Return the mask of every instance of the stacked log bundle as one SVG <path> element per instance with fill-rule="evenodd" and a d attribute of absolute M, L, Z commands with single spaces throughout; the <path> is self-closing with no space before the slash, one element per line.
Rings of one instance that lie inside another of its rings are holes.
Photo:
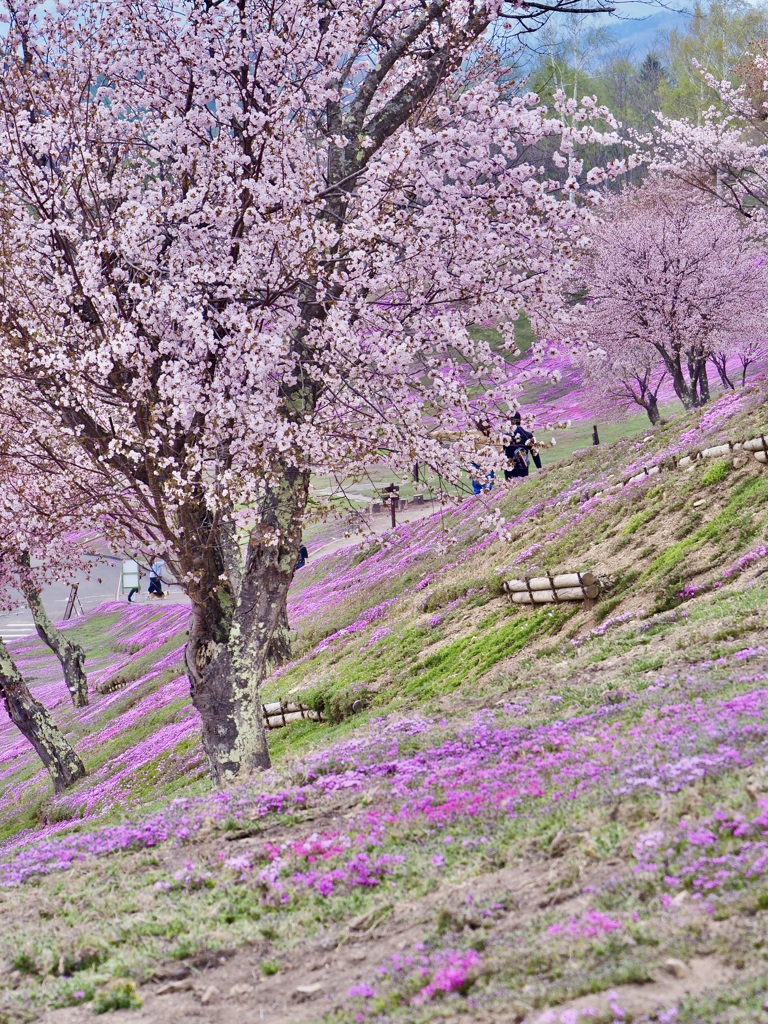
<path fill-rule="evenodd" d="M 743 449 L 753 454 L 756 460 L 764 464 L 768 463 L 768 441 L 762 433 L 759 438 L 754 438 L 744 442 Z"/>
<path fill-rule="evenodd" d="M 320 713 L 303 704 L 295 702 L 285 702 L 281 701 L 262 705 L 265 725 L 267 729 L 281 728 L 294 721 L 307 720 L 318 722 L 325 721 L 325 717 Z"/>
<path fill-rule="evenodd" d="M 599 596 L 600 586 L 596 576 L 590 572 L 575 572 L 511 580 L 504 582 L 503 588 L 514 604 L 541 604 L 580 601 L 592 602 Z"/>

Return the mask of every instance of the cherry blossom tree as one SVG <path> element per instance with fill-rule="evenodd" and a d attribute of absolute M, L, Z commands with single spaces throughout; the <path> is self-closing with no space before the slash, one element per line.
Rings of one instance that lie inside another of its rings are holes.
<path fill-rule="evenodd" d="M 601 332 L 599 338 L 599 348 L 588 349 L 577 356 L 577 361 L 583 372 L 585 384 L 597 401 L 608 409 L 625 409 L 634 405 L 644 409 L 653 425 L 659 424 L 661 417 L 658 404 L 658 395 L 667 375 L 667 370 L 657 351 L 648 344 L 630 344 L 617 332 L 613 333 Z"/>
<path fill-rule="evenodd" d="M 712 353 L 711 360 L 716 369 L 724 388 L 735 389 L 735 382 L 742 386 L 746 384 L 747 372 L 750 366 L 768 358 L 768 337 L 759 337 L 743 338 L 739 337 L 735 339 L 727 339 L 720 348 Z M 731 367 L 736 364 L 736 373 Z M 768 324 L 765 331 L 768 332 Z"/>
<path fill-rule="evenodd" d="M 719 81 L 704 71 L 700 71 L 706 84 L 720 95 L 721 107 L 708 109 L 696 122 L 657 115 L 657 127 L 645 140 L 648 150 L 647 156 L 652 169 L 668 178 L 680 181 L 686 186 L 739 213 L 748 220 L 755 222 L 755 232 L 760 233 L 768 210 L 768 124 L 768 55 L 765 40 L 761 47 L 741 68 L 744 85 L 736 86 L 726 80 Z"/>
<path fill-rule="evenodd" d="M 220 780 L 269 764 L 258 691 L 271 656 L 284 648 L 285 602 L 297 558 L 312 472 L 356 473 L 375 461 L 405 474 L 416 461 L 457 482 L 469 465 L 460 445 L 441 445 L 433 434 L 436 423 L 449 430 L 482 413 L 497 426 L 511 396 L 506 358 L 467 332 L 469 323 L 499 322 L 512 349 L 514 321 L 524 307 L 535 327 L 562 316 L 560 295 L 590 216 L 578 150 L 601 139 L 606 115 L 590 98 L 543 110 L 534 94 L 510 95 L 488 38 L 498 27 L 528 30 L 553 11 L 583 8 L 569 0 L 526 6 L 494 0 L 229 0 L 165 5 L 147 0 L 73 1 L 56 7 L 4 4 L 10 18 L 0 99 L 0 308 L 3 323 L 2 402 L 21 427 L 31 415 L 38 443 L 51 453 L 75 445 L 79 469 L 112 486 L 111 528 L 147 553 L 161 550 L 193 603 L 186 663 L 213 776 Z M 563 171 L 556 180 L 528 158 L 543 138 L 558 141 Z M 619 162 L 589 171 L 588 184 L 624 172 Z"/>
<path fill-rule="evenodd" d="M 0 610 L 7 612 L 26 602 L 32 612 L 38 634 L 57 656 L 62 666 L 67 687 L 75 707 L 88 704 L 87 682 L 83 668 L 84 652 L 80 646 L 57 629 L 45 610 L 41 597 L 43 587 L 54 580 L 70 578 L 85 565 L 85 554 L 74 532 L 80 524 L 79 510 L 67 505 L 68 485 L 48 465 L 47 472 L 35 472 L 27 463 L 12 465 L 5 452 L 0 459 Z M 5 643 L 0 639 L 0 694 L 11 719 L 35 750 L 52 778 L 55 792 L 61 792 L 86 774 L 83 764 L 55 723 L 50 713 L 32 694 Z"/>
<path fill-rule="evenodd" d="M 699 407 L 709 399 L 708 359 L 738 338 L 739 345 L 750 344 L 762 337 L 768 305 L 768 278 L 755 242 L 736 213 L 704 199 L 699 193 L 653 178 L 640 189 L 631 189 L 607 203 L 605 218 L 593 233 L 589 254 L 579 275 L 589 290 L 589 299 L 575 318 L 587 339 L 616 362 L 615 381 L 632 380 L 630 387 L 653 420 L 659 416 L 651 383 L 654 357 L 663 365 L 681 402 L 687 408 Z"/>

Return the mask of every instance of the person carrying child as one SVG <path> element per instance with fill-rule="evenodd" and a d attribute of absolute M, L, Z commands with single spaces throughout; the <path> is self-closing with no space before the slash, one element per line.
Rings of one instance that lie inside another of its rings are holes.
<path fill-rule="evenodd" d="M 521 415 L 518 411 L 511 416 L 511 433 L 510 442 L 504 448 L 504 453 L 508 460 L 509 468 L 505 470 L 505 480 L 529 476 L 529 467 L 531 456 L 538 470 L 543 468 L 536 444 L 536 440 L 533 434 L 521 426 Z"/>

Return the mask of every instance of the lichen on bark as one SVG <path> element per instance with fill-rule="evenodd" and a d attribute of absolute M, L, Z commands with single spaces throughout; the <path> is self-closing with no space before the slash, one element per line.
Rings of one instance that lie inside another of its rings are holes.
<path fill-rule="evenodd" d="M 194 607 L 186 658 L 193 702 L 200 713 L 203 742 L 215 781 L 221 782 L 270 766 L 260 695 L 261 683 L 275 664 L 276 652 L 284 650 L 287 630 L 286 602 L 301 542 L 301 526 L 308 493 L 309 473 L 285 466 L 272 490 L 266 491 L 244 555 L 238 545 L 219 545 L 210 551 L 205 574 L 199 574 L 197 584 L 187 587 Z"/>
<path fill-rule="evenodd" d="M 81 760 L 53 720 L 48 710 L 33 696 L 4 643 L 0 639 L 0 693 L 10 718 L 33 747 L 51 776 L 55 793 L 60 793 L 86 775 L 86 770 Z"/>
<path fill-rule="evenodd" d="M 87 679 L 84 669 L 85 653 L 81 646 L 63 634 L 55 625 L 46 612 L 39 591 L 30 587 L 24 587 L 24 594 L 35 624 L 37 634 L 56 656 L 62 667 L 65 683 L 75 707 L 86 707 L 89 702 Z"/>

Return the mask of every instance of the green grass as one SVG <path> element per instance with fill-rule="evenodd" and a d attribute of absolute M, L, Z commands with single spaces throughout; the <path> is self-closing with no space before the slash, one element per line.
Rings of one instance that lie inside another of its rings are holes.
<path fill-rule="evenodd" d="M 725 507 L 713 516 L 711 520 L 670 546 L 652 562 L 647 572 L 648 576 L 668 577 L 685 562 L 692 552 L 701 550 L 707 545 L 727 546 L 734 554 L 757 535 L 765 518 L 765 507 L 768 503 L 768 480 L 763 477 L 752 477 L 742 480 L 733 487 Z"/>
<path fill-rule="evenodd" d="M 723 482 L 726 478 L 731 470 L 731 466 L 729 462 L 725 460 L 718 460 L 708 466 L 702 475 L 700 481 L 701 485 L 707 487 Z"/>

